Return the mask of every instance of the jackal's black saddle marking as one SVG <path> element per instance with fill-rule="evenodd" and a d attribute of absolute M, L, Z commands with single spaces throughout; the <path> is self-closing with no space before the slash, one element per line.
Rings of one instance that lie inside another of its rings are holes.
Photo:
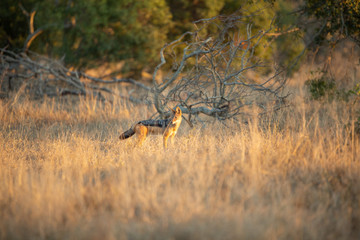
<path fill-rule="evenodd" d="M 158 120 L 143 120 L 138 122 L 138 124 L 141 124 L 145 126 L 153 126 L 157 127 L 166 128 L 169 124 L 171 121 L 171 119 L 162 119 Z"/>

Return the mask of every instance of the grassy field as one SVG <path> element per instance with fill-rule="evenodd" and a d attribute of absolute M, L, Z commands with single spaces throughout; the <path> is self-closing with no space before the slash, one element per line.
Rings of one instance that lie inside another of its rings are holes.
<path fill-rule="evenodd" d="M 119 101 L 112 104 L 100 104 L 91 99 L 83 99 L 77 104 L 49 99 L 35 102 L 15 97 L 7 101 L 0 101 L 0 239 L 267 239 L 360 239 L 360 151 L 359 140 L 354 133 L 354 120 L 348 103 L 338 102 L 318 102 L 306 100 L 303 93 L 297 92 L 290 97 L 289 106 L 263 121 L 259 121 L 254 118 L 243 124 L 228 123 L 229 128 L 217 123 L 211 123 L 190 129 L 184 121 L 175 140 L 176 144 L 163 151 L 161 136 L 151 136 L 142 147 L 133 148 L 134 140 L 118 141 L 118 135 L 136 120 L 147 119 L 154 110 L 143 106 L 131 107 L 128 103 Z"/>

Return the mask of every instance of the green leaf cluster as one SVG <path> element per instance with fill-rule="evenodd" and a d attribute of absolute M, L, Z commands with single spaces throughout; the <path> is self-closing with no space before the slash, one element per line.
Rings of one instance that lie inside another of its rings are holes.
<path fill-rule="evenodd" d="M 310 94 L 312 99 L 316 100 L 325 99 L 323 98 L 333 99 L 336 93 L 336 87 L 335 80 L 327 75 L 327 72 L 321 71 L 314 71 L 316 72 L 311 72 L 312 77 L 306 81 L 306 85 Z"/>
<path fill-rule="evenodd" d="M 356 102 L 360 95 L 360 84 L 357 84 L 349 89 L 339 88 L 336 83 L 336 80 L 332 77 L 330 75 L 327 71 L 322 70 L 310 71 L 311 77 L 305 82 L 311 97 L 311 99 L 316 100 L 336 100 L 348 102 L 352 101 Z"/>

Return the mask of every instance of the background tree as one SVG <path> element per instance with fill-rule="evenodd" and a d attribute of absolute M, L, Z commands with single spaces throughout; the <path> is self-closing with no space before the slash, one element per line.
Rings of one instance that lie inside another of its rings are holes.
<path fill-rule="evenodd" d="M 8 45 L 13 49 L 23 48 L 21 42 L 25 40 L 28 33 L 28 24 L 24 24 L 27 18 L 21 11 L 20 5 L 29 12 L 36 11 L 36 15 L 34 23 L 35 29 L 40 28 L 47 29 L 31 44 L 30 49 L 41 53 L 45 53 L 54 57 L 60 57 L 65 56 L 66 63 L 80 67 L 85 66 L 91 66 L 100 62 L 118 61 L 126 59 L 129 66 L 128 70 L 150 64 L 160 48 L 166 41 L 167 32 L 171 25 L 171 15 L 164 0 L 144 1 L 129 0 L 125 1 L 114 1 L 110 0 L 104 1 L 86 0 L 70 1 L 30 1 L 23 5 L 20 1 L 8 1 L 4 0 L 1 14 L 9 9 L 13 10 L 8 15 L 4 14 L 2 18 L 1 32 L 2 46 Z M 16 14 L 15 23 L 12 19 Z"/>
<path fill-rule="evenodd" d="M 35 12 L 34 25 L 35 31 L 41 29 L 42 33 L 36 37 L 29 47 L 33 51 L 53 57 L 59 58 L 63 57 L 66 64 L 81 68 L 96 66 L 100 63 L 125 60 L 124 72 L 138 72 L 145 68 L 151 70 L 157 63 L 153 60 L 158 58 L 158 52 L 165 43 L 173 41 L 187 31 L 195 31 L 193 22 L 199 19 L 210 18 L 221 14 L 226 15 L 234 12 L 240 8 L 254 10 L 261 10 L 262 14 L 254 17 L 252 29 L 261 29 L 270 25 L 272 20 L 276 15 L 281 6 L 285 6 L 284 0 L 269 5 L 269 1 L 202 0 L 198 1 L 182 0 L 157 0 L 147 1 L 125 0 L 121 1 L 109 0 L 98 1 L 92 0 L 87 1 L 83 0 L 72 1 L 66 0 L 46 0 L 42 1 L 34 0 L 23 1 L 17 0 L 2 0 L 0 10 L 0 43 L 2 48 L 6 46 L 12 50 L 21 50 L 29 33 L 29 15 Z M 266 43 L 262 49 L 258 49 L 256 54 L 268 59 L 278 58 L 277 62 L 291 58 L 290 54 L 284 54 L 284 50 L 296 53 L 298 48 L 301 44 L 297 44 L 292 40 L 288 40 L 287 44 L 288 48 L 281 48 L 282 44 L 269 48 Z M 207 34 L 214 33 L 217 29 L 214 27 L 206 29 Z M 282 38 L 274 37 L 268 41 L 286 41 Z M 281 9 L 291 9 L 290 4 Z M 242 29 L 244 34 L 247 29 Z"/>
<path fill-rule="evenodd" d="M 174 24 L 172 28 L 169 33 L 169 39 L 173 40 L 176 38 L 181 36 L 184 32 L 193 30 L 194 26 L 193 21 L 200 19 L 210 18 L 219 15 L 224 7 L 226 0 L 201 0 L 197 1 L 181 0 L 167 0 L 168 5 L 171 13 Z M 232 11 L 236 11 L 238 8 L 232 8 Z"/>
<path fill-rule="evenodd" d="M 356 42 L 360 46 L 360 0 L 323 0 L 319 1 L 311 0 L 304 0 L 298 12 L 299 16 L 299 19 L 304 19 L 304 21 L 299 21 L 299 25 L 306 32 L 312 31 L 312 26 L 315 26 L 317 31 L 319 31 L 314 40 L 316 44 L 324 44 L 328 43 L 335 44 L 344 39 L 349 38 Z M 315 20 L 311 24 L 309 20 Z"/>

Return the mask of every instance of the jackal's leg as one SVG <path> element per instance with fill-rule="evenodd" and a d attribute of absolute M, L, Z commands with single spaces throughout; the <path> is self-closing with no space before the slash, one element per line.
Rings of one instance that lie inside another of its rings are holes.
<path fill-rule="evenodd" d="M 163 142 L 164 148 L 167 148 L 167 143 L 169 136 L 170 138 L 170 133 L 169 132 L 165 132 L 163 136 Z"/>
<path fill-rule="evenodd" d="M 172 135 L 171 133 L 170 140 L 172 146 L 174 143 L 174 139 L 175 133 L 173 133 Z"/>
<path fill-rule="evenodd" d="M 163 142 L 163 146 L 166 150 L 167 147 L 167 145 L 168 135 L 166 138 L 164 135 Z"/>
<path fill-rule="evenodd" d="M 139 146 L 143 146 L 142 145 L 145 140 L 148 133 L 148 128 L 146 126 L 138 125 L 135 128 L 136 134 L 137 132 L 138 138 L 137 145 Z"/>

